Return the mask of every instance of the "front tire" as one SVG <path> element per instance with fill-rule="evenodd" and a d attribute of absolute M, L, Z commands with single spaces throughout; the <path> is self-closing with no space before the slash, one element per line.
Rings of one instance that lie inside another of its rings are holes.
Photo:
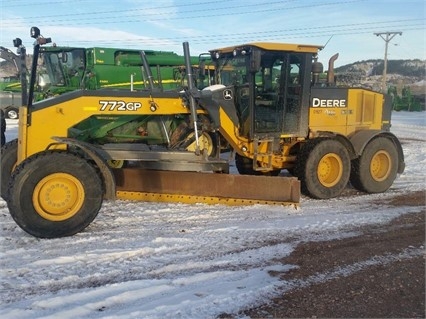
<path fill-rule="evenodd" d="M 83 230 L 92 222 L 99 212 L 103 199 L 103 192 L 102 181 L 95 167 L 82 158 L 73 154 L 62 152 L 46 152 L 29 158 L 17 167 L 11 177 L 11 184 L 8 195 L 8 206 L 11 216 L 22 229 L 33 236 L 43 238 L 55 238 L 73 235 Z"/>
<path fill-rule="evenodd" d="M 326 138 L 318 138 L 307 142 L 303 147 L 298 157 L 298 165 L 297 174 L 301 182 L 302 192 L 311 197 L 319 199 L 326 199 L 335 197 L 341 194 L 349 181 L 350 171 L 350 158 L 347 149 L 339 141 Z"/>
<path fill-rule="evenodd" d="M 397 175 L 398 165 L 398 155 L 397 150 L 394 144 L 390 139 L 383 137 L 378 137 L 369 142 L 365 148 L 361 156 L 353 161 L 350 180 L 352 185 L 357 189 L 369 193 L 380 193 L 385 191 L 391 187 Z"/>

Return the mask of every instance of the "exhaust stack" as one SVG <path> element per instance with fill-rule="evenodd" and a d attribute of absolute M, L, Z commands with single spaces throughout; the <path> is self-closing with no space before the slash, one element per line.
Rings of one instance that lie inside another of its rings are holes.
<path fill-rule="evenodd" d="M 334 65 L 335 59 L 336 61 L 339 55 L 338 53 L 337 53 L 331 57 L 329 61 L 327 77 L 327 84 L 328 86 L 332 86 L 335 85 Z"/>

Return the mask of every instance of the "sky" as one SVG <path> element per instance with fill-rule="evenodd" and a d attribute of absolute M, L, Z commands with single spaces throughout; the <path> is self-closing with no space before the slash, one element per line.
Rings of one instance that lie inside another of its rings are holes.
<path fill-rule="evenodd" d="M 189 42 L 191 55 L 197 55 L 216 48 L 256 41 L 279 42 L 326 45 L 320 54 L 320 61 L 327 65 L 329 57 L 339 52 L 339 58 L 334 65 L 339 66 L 363 60 L 384 58 L 386 41 L 374 33 L 393 32 L 403 32 L 388 42 L 388 59 L 426 59 L 425 39 L 426 7 L 424 0 L 272 0 L 158 0 L 154 1 L 138 0 L 117 0 L 113 1 L 95 0 L 0 0 L 1 21 L 0 26 L 0 45 L 13 50 L 12 39 L 21 38 L 28 53 L 31 53 L 33 40 L 29 36 L 29 31 L 32 26 L 37 26 L 45 38 L 50 37 L 57 45 L 87 47 L 93 46 L 171 51 L 183 55 L 182 42 Z"/>
<path fill-rule="evenodd" d="M 425 112 L 393 112 L 391 130 L 401 140 L 404 151 L 406 168 L 387 192 L 380 194 L 355 193 L 330 200 L 312 200 L 303 195 L 299 208 L 263 205 L 235 206 L 117 201 L 105 202 L 94 222 L 82 232 L 70 237 L 47 240 L 32 237 L 20 229 L 9 214 L 6 203 L 0 198 L 0 318 L 15 319 L 64 319 L 87 318 L 119 319 L 216 318 L 222 313 L 234 314 L 236 318 L 248 318 L 236 315 L 239 311 L 259 305 L 282 293 L 353 274 L 369 268 L 408 260 L 425 254 L 425 246 L 410 246 L 395 254 L 387 253 L 317 273 L 307 278 L 282 280 L 270 272 L 285 272 L 299 266 L 279 261 L 294 251 L 298 244 L 308 241 L 320 241 L 360 236 L 360 226 L 386 223 L 402 214 L 418 212 L 423 208 L 418 206 L 392 206 L 390 198 L 415 191 L 425 191 L 426 159 Z M 7 141 L 17 137 L 18 121 L 7 119 Z"/>

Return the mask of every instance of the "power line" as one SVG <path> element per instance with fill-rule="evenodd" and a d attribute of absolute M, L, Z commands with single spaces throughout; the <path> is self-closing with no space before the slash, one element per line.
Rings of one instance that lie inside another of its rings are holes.
<path fill-rule="evenodd" d="M 116 47 L 119 42 L 121 47 L 133 48 L 138 49 L 146 45 L 153 47 L 159 47 L 163 48 L 165 46 L 179 45 L 184 41 L 188 41 L 194 45 L 202 45 L 206 44 L 210 45 L 206 49 L 213 49 L 216 44 L 224 47 L 224 43 L 231 42 L 235 44 L 236 42 L 240 44 L 252 42 L 263 41 L 291 42 L 291 39 L 294 39 L 318 37 L 319 36 L 305 33 L 304 34 L 291 36 L 282 36 L 278 35 L 274 36 L 244 37 L 245 38 L 239 37 L 215 38 L 209 39 L 195 39 L 187 38 L 180 40 L 178 37 L 173 40 L 165 40 L 160 38 L 147 40 L 143 39 L 111 39 L 107 41 L 99 40 L 96 45 L 111 47 Z M 366 34 L 371 34 L 371 30 L 361 31 L 348 31 L 333 35 L 338 36 L 346 36 Z M 94 40 L 89 41 L 78 41 L 81 46 L 85 46 L 85 44 L 92 47 Z M 415 30 L 423 30 L 423 27 L 420 27 Z M 330 33 L 328 35 L 324 34 L 323 36 L 329 36 L 334 34 Z"/>
<path fill-rule="evenodd" d="M 377 29 L 378 26 L 374 23 L 370 23 L 371 27 L 366 24 L 354 24 L 348 25 L 348 28 L 342 30 L 342 25 L 326 26 L 322 27 L 300 28 L 281 30 L 260 31 L 256 32 L 239 33 L 212 35 L 204 35 L 187 37 L 176 37 L 170 38 L 166 37 L 160 38 L 150 39 L 150 44 L 178 43 L 184 40 L 188 40 L 194 43 L 211 43 L 229 41 L 247 41 L 251 42 L 260 40 L 287 39 L 299 37 L 318 37 L 361 34 L 371 33 L 372 29 Z M 124 42 L 129 41 L 133 42 L 138 41 L 144 42 L 145 38 L 130 38 L 110 39 L 106 41 L 100 41 L 103 43 L 110 43 L 112 44 L 118 41 Z M 423 30 L 423 24 L 419 24 L 405 25 L 405 30 Z M 80 43 L 93 43 L 93 39 L 87 41 L 83 40 L 77 41 Z M 140 45 L 139 44 L 131 45 L 133 46 Z"/>
<path fill-rule="evenodd" d="M 108 19 L 108 24 L 127 23 L 137 23 L 151 21 L 180 20 L 185 19 L 202 19 L 221 16 L 255 14 L 276 11 L 299 9 L 347 4 L 356 2 L 367 1 L 365 0 L 343 0 L 323 3 L 300 5 L 289 7 L 270 7 L 266 9 L 261 9 L 241 11 L 231 11 L 235 9 L 260 6 L 257 4 L 249 4 L 230 6 L 223 8 L 212 8 L 207 10 L 223 11 L 227 11 L 215 14 L 210 11 L 204 15 L 196 15 L 184 16 L 188 13 L 192 14 L 198 12 L 206 12 L 207 9 L 199 9 L 180 12 L 181 16 L 170 16 L 176 13 L 175 11 L 169 11 L 158 13 L 147 13 L 137 17 L 137 19 L 126 19 L 129 18 L 135 18 L 134 14 L 117 16 L 116 12 L 126 12 L 145 11 L 158 9 L 162 9 L 165 7 L 155 7 L 139 9 L 115 11 L 93 12 L 70 15 L 91 15 L 89 22 L 78 23 L 81 25 L 105 24 L 105 19 Z M 85 20 L 85 18 L 74 18 L 64 19 L 59 17 L 68 17 L 70 14 L 64 15 L 28 17 L 24 19 L 36 19 L 42 23 L 43 21 L 47 20 L 47 23 L 56 23 L 53 25 L 60 26 L 68 25 L 69 22 L 76 22 Z M 283 4 L 295 1 L 296 0 L 287 0 L 283 1 L 278 1 L 268 2 L 268 5 L 279 4 Z M 104 13 L 112 13 L 115 15 L 110 17 L 98 16 Z M 4 22 L 3 25 L 7 26 L 16 25 L 13 23 Z M 61 19 L 50 19 L 53 17 Z M 44 26 L 51 26 L 51 24 L 47 24 Z"/>
<path fill-rule="evenodd" d="M 397 23 L 418 22 L 422 21 L 426 21 L 426 19 L 408 19 L 404 20 L 393 20 L 364 23 L 343 24 L 311 27 L 287 29 L 263 31 L 250 32 L 226 34 L 211 34 L 207 35 L 193 36 L 190 38 L 195 39 L 199 38 L 201 39 L 218 38 L 222 39 L 225 37 L 240 38 L 243 36 L 262 35 L 267 34 L 265 35 L 277 34 L 284 35 L 289 34 L 294 35 L 303 34 L 307 31 L 309 31 L 309 34 L 324 35 L 330 35 L 330 31 L 334 34 L 338 34 L 340 32 L 344 32 L 348 30 L 352 31 L 365 30 L 377 29 L 379 27 L 387 27 L 388 24 L 394 25 Z M 425 25 L 422 23 L 411 24 L 399 25 L 398 27 L 404 26 L 407 27 L 419 26 L 420 27 Z M 157 38 L 164 40 L 172 40 L 177 38 L 175 37 L 171 38 Z M 311 30 L 319 30 L 312 33 Z"/>
<path fill-rule="evenodd" d="M 148 7 L 127 9 L 115 10 L 100 11 L 92 12 L 83 12 L 66 14 L 44 15 L 43 14 L 42 18 L 56 18 L 74 16 L 89 16 L 92 20 L 94 13 L 98 16 L 104 14 L 114 14 L 130 12 L 132 13 L 141 11 L 160 10 L 172 8 L 190 7 L 197 6 L 201 6 L 213 4 L 217 5 L 219 3 L 227 3 L 226 9 L 233 9 L 245 7 L 250 6 L 258 6 L 258 3 L 254 4 L 247 4 L 235 6 L 229 6 L 229 3 L 233 1 L 239 1 L 237 0 L 217 0 L 215 1 L 211 1 L 191 3 L 178 4 L 161 6 L 162 7 Z M 297 1 L 298 0 L 283 0 L 279 1 L 268 2 L 268 5 L 285 3 Z M 31 16 L 29 17 L 23 17 L 26 19 L 40 19 L 40 16 Z M 164 15 L 168 15 L 175 12 L 168 11 L 170 12 L 156 13 L 155 15 L 159 14 Z M 194 12 L 194 10 L 192 9 L 186 12 Z M 122 15 L 121 14 L 120 18 L 127 17 Z M 96 19 L 105 19 L 105 17 L 98 18 Z M 153 13 L 149 13 L 145 15 L 150 15 Z M 129 16 L 133 16 L 133 14 Z"/>
<path fill-rule="evenodd" d="M 196 36 L 174 37 L 168 37 L 160 38 L 156 36 L 149 40 L 149 45 L 177 44 L 183 40 L 198 44 L 211 43 L 219 43 L 223 44 L 225 41 L 240 42 L 246 42 L 283 40 L 287 41 L 292 38 L 309 37 L 324 37 L 349 35 L 371 33 L 378 30 L 384 30 L 392 28 L 403 28 L 404 32 L 411 30 L 423 30 L 426 19 L 410 19 L 379 21 L 364 23 L 359 23 L 305 27 L 287 29 L 238 33 L 233 32 L 224 34 L 211 34 Z M 209 16 L 199 15 L 194 15 L 195 12 L 206 11 L 205 7 L 203 10 L 185 10 L 180 14 L 186 14 L 190 16 L 155 19 L 148 16 L 147 20 L 136 19 L 132 20 L 125 17 L 135 17 L 131 15 L 118 14 L 119 17 L 113 17 L 116 21 L 108 20 L 108 24 L 116 23 L 182 19 L 190 19 L 194 17 L 211 17 L 224 16 L 229 14 L 236 15 L 245 15 L 258 13 L 263 11 L 255 10 L 251 9 L 238 12 L 225 13 L 215 13 L 209 12 Z M 105 24 L 106 18 L 98 15 L 113 13 L 110 11 L 101 11 L 99 12 L 86 12 L 79 14 L 79 18 L 65 19 L 60 19 L 60 23 L 56 23 L 52 26 L 70 25 L 66 21 L 76 21 L 81 26 L 92 24 Z M 107 40 L 99 40 L 93 39 L 86 41 L 75 40 L 73 41 L 82 44 L 88 43 L 92 46 L 94 41 L 103 45 L 108 44 L 115 45 L 119 42 L 132 47 L 137 47 L 146 42 L 149 35 L 144 34 L 146 37 L 121 38 L 117 39 L 111 38 Z M 365 1 L 366 0 L 343 0 L 341 1 L 325 2 L 307 5 L 302 4 L 268 9 L 264 11 L 275 11 L 338 5 L 356 2 Z M 209 4 L 216 4 L 224 2 L 229 3 L 236 0 L 219 0 L 200 3 L 200 2 L 180 4 L 168 7 L 178 7 L 197 6 Z M 284 1 L 271 1 L 267 4 L 287 4 L 297 0 L 286 0 Z M 85 18 L 80 16 L 89 14 L 96 15 L 89 20 L 99 19 L 102 21 L 95 21 L 87 22 Z M 135 10 L 131 10 L 126 9 L 113 12 L 116 13 L 124 13 L 129 12 L 132 14 Z M 250 4 L 242 6 L 235 3 L 234 8 L 248 7 L 256 5 Z M 37 21 L 42 21 L 50 16 L 36 16 Z M 57 20 L 50 19 L 43 27 L 49 26 Z M 74 16 L 77 14 L 70 14 L 66 15 L 58 15 L 49 17 L 63 17 Z M 154 6 L 136 10 L 159 9 L 160 7 Z M 8 24 L 3 21 L 3 27 Z M 161 9 L 167 8 L 167 6 L 163 6 Z"/>
<path fill-rule="evenodd" d="M 397 24 L 399 28 L 404 27 L 404 31 L 415 30 L 423 30 L 425 19 L 406 19 L 404 20 L 393 20 L 364 23 L 344 24 L 321 26 L 287 29 L 238 33 L 216 34 L 212 34 L 196 36 L 175 37 L 171 38 L 169 37 L 150 39 L 150 45 L 176 44 L 183 41 L 179 39 L 189 40 L 193 43 L 222 43 L 225 41 L 251 42 L 258 41 L 265 41 L 286 39 L 286 40 L 297 37 L 324 37 L 370 33 L 373 29 L 394 27 Z M 87 41 L 83 40 L 75 41 L 79 43 L 92 43 L 96 40 L 98 44 L 114 44 L 117 42 L 125 43 L 130 42 L 128 45 L 133 47 L 138 46 L 146 40 L 146 38 L 133 37 L 128 39 L 124 38 L 117 39 L 111 38 L 106 41 L 93 39 Z"/>
<path fill-rule="evenodd" d="M 63 0 L 44 2 L 39 2 L 29 1 L 21 3 L 19 2 L 23 1 L 27 1 L 25 0 L 14 0 L 13 2 L 9 2 L 9 4 L 2 4 L 2 8 L 19 7 L 27 6 L 32 5 L 30 6 L 39 5 L 37 6 L 44 5 L 49 5 L 61 3 L 69 3 L 69 1 L 67 0 Z M 73 0 L 73 3 L 78 2 L 88 2 L 85 0 Z"/>

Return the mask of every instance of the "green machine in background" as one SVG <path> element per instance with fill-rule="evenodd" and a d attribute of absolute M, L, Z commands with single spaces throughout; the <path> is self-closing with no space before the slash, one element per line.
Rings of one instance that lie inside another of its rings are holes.
<path fill-rule="evenodd" d="M 41 48 L 40 53 L 39 65 L 37 69 L 33 101 L 39 101 L 54 96 L 81 89 L 95 90 L 108 88 L 134 91 L 148 88 L 152 84 L 158 91 L 179 90 L 186 86 L 185 81 L 186 70 L 183 56 L 170 51 L 143 50 L 151 72 L 150 79 L 142 64 L 141 50 L 97 47 L 88 48 L 60 46 L 54 44 Z M 203 88 L 210 85 L 208 73 L 213 72 L 206 60 L 206 55 L 191 57 L 191 63 L 198 88 Z M 1 100 L 14 112 L 12 118 L 18 118 L 18 109 L 21 104 L 20 95 L 15 97 L 15 102 L 10 100 L 10 94 L 21 92 L 21 84 L 17 75 L 17 80 L 12 83 L 7 83 L 3 89 L 9 94 Z M 8 59 L 16 65 L 19 74 L 19 56 L 2 47 L 2 59 L 7 55 Z"/>
<path fill-rule="evenodd" d="M 141 50 L 131 49 L 103 48 L 100 47 L 85 48 L 49 46 L 51 47 L 43 47 L 40 53 L 42 64 L 37 80 L 39 93 L 37 100 L 79 89 L 92 89 L 111 88 L 136 90 L 147 88 L 149 80 L 142 66 Z M 172 90 L 181 89 L 184 85 L 185 76 L 184 57 L 169 51 L 163 51 L 143 50 L 151 70 L 153 83 L 160 90 Z M 199 63 L 199 57 L 191 57 L 191 63 L 196 67 Z"/>

